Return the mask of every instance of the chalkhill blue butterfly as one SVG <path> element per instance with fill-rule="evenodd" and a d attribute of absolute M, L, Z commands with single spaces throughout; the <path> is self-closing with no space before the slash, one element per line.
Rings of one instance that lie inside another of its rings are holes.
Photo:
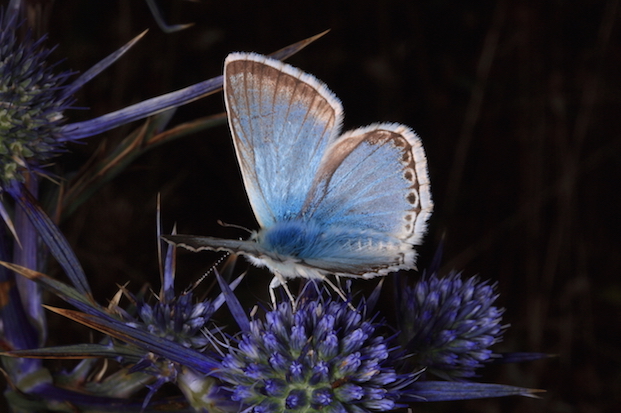
<path fill-rule="evenodd" d="M 317 78 L 287 64 L 255 53 L 231 53 L 224 62 L 224 95 L 230 129 L 246 192 L 260 228 L 246 241 L 187 235 L 165 235 L 166 240 L 190 250 L 224 250 L 246 256 L 252 264 L 270 269 L 275 275 L 271 284 L 272 290 L 291 276 L 325 280 L 326 275 L 367 278 L 384 275 L 397 270 L 415 268 L 416 253 L 412 246 L 421 244 L 433 206 L 426 157 L 420 139 L 409 127 L 394 123 L 377 123 L 340 134 L 343 112 L 340 100 Z"/>

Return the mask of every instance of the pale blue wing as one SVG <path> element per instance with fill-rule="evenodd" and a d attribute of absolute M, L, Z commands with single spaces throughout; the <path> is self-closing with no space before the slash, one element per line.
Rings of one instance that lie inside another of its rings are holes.
<path fill-rule="evenodd" d="M 413 268 L 415 260 L 415 253 L 411 246 L 420 244 L 433 208 L 430 191 L 427 163 L 420 139 L 408 127 L 397 124 L 378 124 L 347 132 L 328 148 L 315 182 L 310 192 L 301 215 L 302 220 L 317 223 L 326 228 L 348 232 L 359 231 L 359 250 L 347 244 L 341 251 L 334 252 L 333 263 L 341 253 L 341 260 L 352 259 L 354 263 L 360 258 L 360 271 L 364 271 L 364 266 L 384 257 L 392 269 Z M 322 245 L 315 245 L 313 251 L 323 250 Z M 326 244 L 338 250 L 327 238 Z M 369 263 L 363 262 L 365 254 Z"/>
<path fill-rule="evenodd" d="M 246 191 L 257 220 L 262 227 L 268 227 L 299 214 L 318 170 L 326 149 L 338 136 L 342 117 L 342 107 L 338 99 L 318 79 L 291 66 L 258 54 L 246 53 L 233 53 L 226 57 L 224 71 L 224 93 L 230 127 Z"/>

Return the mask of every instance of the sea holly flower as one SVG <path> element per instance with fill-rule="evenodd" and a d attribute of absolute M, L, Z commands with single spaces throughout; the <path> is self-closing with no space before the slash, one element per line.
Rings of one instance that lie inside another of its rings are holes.
<path fill-rule="evenodd" d="M 505 385 L 467 382 L 432 381 L 422 375 L 425 366 L 412 367 L 409 362 L 417 354 L 411 354 L 396 342 L 399 334 L 385 334 L 387 326 L 368 315 L 372 311 L 379 287 L 368 300 L 362 300 L 354 310 L 346 301 L 323 298 L 325 290 L 318 296 L 309 293 L 321 287 L 306 288 L 293 304 L 288 300 L 278 303 L 263 316 L 253 315 L 249 320 L 240 303 L 224 283 L 220 283 L 229 307 L 241 330 L 241 334 L 230 340 L 221 362 L 222 366 L 215 376 L 228 384 L 231 400 L 241 402 L 244 412 L 288 412 L 297 411 L 362 412 L 389 411 L 418 402 L 501 397 L 513 395 L 532 396 L 534 390 Z"/>
<path fill-rule="evenodd" d="M 4 246 L 8 252 L 13 250 L 13 262 L 34 269 L 43 269 L 46 255 L 39 247 L 39 236 L 45 242 L 78 289 L 87 294 L 90 290 L 80 266 L 66 241 L 36 200 L 40 176 L 49 175 L 45 167 L 57 155 L 65 150 L 66 138 L 62 131 L 62 126 L 67 126 L 65 112 L 72 107 L 74 100 L 72 96 L 81 86 L 116 60 L 134 44 L 137 38 L 109 56 L 72 82 L 68 82 L 74 73 L 66 72 L 57 73 L 56 65 L 48 61 L 52 50 L 45 47 L 45 37 L 35 40 L 28 30 L 24 36 L 19 34 L 22 23 L 18 18 L 20 2 L 12 2 L 11 7 L 7 12 L 0 10 L 0 215 L 6 225 L 1 228 Z M 40 293 L 34 284 L 19 279 L 12 288 L 17 288 L 23 302 L 14 306 L 24 306 L 25 316 L 34 322 L 38 334 L 34 341 L 44 341 L 46 334 L 45 320 L 41 312 Z M 12 233 L 15 243 L 12 249 L 8 239 L 3 236 L 6 228 Z M 3 323 L 3 334 L 10 336 L 5 330 L 12 328 L 12 323 Z M 8 348 L 23 348 L 19 342 L 7 343 Z M 14 277 L 10 273 L 2 276 L 8 279 Z"/>
<path fill-rule="evenodd" d="M 159 296 L 155 297 L 155 303 L 148 303 L 143 294 L 136 296 L 123 288 L 121 292 L 131 300 L 131 311 L 126 311 L 116 304 L 112 311 L 120 315 L 124 324 L 123 329 L 131 332 L 127 327 L 141 330 L 154 340 L 160 340 L 164 343 L 168 342 L 175 345 L 170 347 L 171 351 L 177 345 L 209 354 L 213 350 L 209 336 L 213 336 L 215 332 L 209 332 L 208 328 L 212 315 L 221 304 L 221 300 L 215 304 L 211 300 L 196 301 L 191 290 L 175 296 L 173 279 L 174 270 L 172 266 L 172 248 L 169 247 L 163 275 L 163 284 Z M 133 372 L 143 371 L 155 377 L 155 382 L 147 386 L 150 391 L 144 400 L 143 407 L 147 406 L 153 396 L 162 385 L 169 382 L 174 383 L 178 382 L 190 387 L 196 383 L 196 379 L 188 379 L 197 375 L 194 370 L 186 367 L 186 363 L 177 362 L 150 351 L 147 345 L 138 347 L 149 351 L 128 371 Z M 215 405 L 213 393 L 217 393 L 217 384 L 212 380 L 205 380 L 205 384 L 200 388 L 211 396 L 207 398 Z"/>
<path fill-rule="evenodd" d="M 14 15 L 1 13 L 0 18 L 0 77 L 0 185 L 4 186 L 13 180 L 24 181 L 22 170 L 30 168 L 38 169 L 40 164 L 44 164 L 62 148 L 58 143 L 55 135 L 65 120 L 64 111 L 70 107 L 74 100 L 68 92 L 67 79 L 73 74 L 68 72 L 55 73 L 55 66 L 46 63 L 51 51 L 43 46 L 45 38 L 33 40 L 29 32 L 21 42 L 16 32 L 19 26 Z"/>
<path fill-rule="evenodd" d="M 147 410 L 162 403 L 151 404 L 151 399 L 164 383 L 176 383 L 184 393 L 188 393 L 188 400 L 191 404 L 200 402 L 224 409 L 234 404 L 228 411 L 237 411 L 238 404 L 220 396 L 219 383 L 210 377 L 220 366 L 210 338 L 218 333 L 218 329 L 209 332 L 212 314 L 225 302 L 222 297 L 209 301 L 196 301 L 190 290 L 176 296 L 174 289 L 174 252 L 171 246 L 161 246 L 167 249 L 161 274 L 162 286 L 159 294 L 132 294 L 123 287 L 105 308 L 97 304 L 74 288 L 35 271 L 5 262 L 1 264 L 39 284 L 74 306 L 80 311 L 53 308 L 49 309 L 106 334 L 108 337 L 98 344 L 83 344 L 15 351 L 8 353 L 14 357 L 27 357 L 68 359 L 102 357 L 114 360 L 124 366 L 120 372 L 110 374 L 98 373 L 106 380 L 98 379 L 96 383 L 88 383 L 97 365 L 81 363 L 70 373 L 64 373 L 59 376 L 66 386 L 91 397 L 83 396 L 79 405 L 86 410 L 98 407 L 101 400 L 115 400 L 116 405 L 132 410 L 136 400 L 123 400 L 118 397 L 127 397 L 146 387 L 149 391 L 142 400 L 140 409 Z M 29 392 L 36 396 L 44 389 L 48 400 L 56 400 L 60 397 L 66 397 L 70 400 L 75 397 L 66 392 L 55 393 L 50 383 L 40 383 Z M 231 284 L 232 289 L 239 283 L 239 279 Z M 197 395 L 191 391 L 201 391 Z"/>
<path fill-rule="evenodd" d="M 143 381 L 150 390 L 143 403 L 143 408 L 151 407 L 150 399 L 163 383 L 170 382 L 178 386 L 194 410 L 215 412 L 319 410 L 351 412 L 389 411 L 415 402 L 495 397 L 514 395 L 532 396 L 533 390 L 503 385 L 445 381 L 430 381 L 421 376 L 422 367 L 412 368 L 407 362 L 418 355 L 405 352 L 396 342 L 396 333 L 384 334 L 386 325 L 369 316 L 377 298 L 375 294 L 352 309 L 350 303 L 323 297 L 329 293 L 316 287 L 322 294 L 314 294 L 310 287 L 293 303 L 286 299 L 260 317 L 255 309 L 249 319 L 230 286 L 219 279 L 223 294 L 213 302 L 213 308 L 218 308 L 225 300 L 241 332 L 229 338 L 217 327 L 194 330 L 199 325 L 205 326 L 204 309 L 212 307 L 180 300 L 177 306 L 168 286 L 160 291 L 159 300 L 170 303 L 148 305 L 152 309 L 141 313 L 138 308 L 147 308 L 140 297 L 133 299 L 126 314 L 115 297 L 106 310 L 91 303 L 74 289 L 41 274 L 6 263 L 4 265 L 39 283 L 81 311 L 51 309 L 58 313 L 104 333 L 117 340 L 97 345 L 81 345 L 10 352 L 6 355 L 26 357 L 61 356 L 70 358 L 99 356 L 134 364 L 128 371 L 133 374 L 143 372 L 151 377 L 152 381 Z M 197 331 L 196 337 L 209 337 L 209 344 L 200 348 L 193 348 L 204 343 L 187 339 L 189 330 Z M 182 315 L 179 325 L 189 324 L 190 329 L 169 328 L 179 307 Z M 171 276 L 165 276 L 163 285 L 172 286 Z M 151 315 L 157 312 L 169 314 L 160 318 Z M 124 378 L 128 387 L 137 381 Z M 147 323 L 157 323 L 155 330 Z"/>
<path fill-rule="evenodd" d="M 73 94 L 83 85 L 123 55 L 138 39 L 137 38 L 109 56 L 91 69 L 70 83 L 68 81 L 75 74 L 71 72 L 57 72 L 57 65 L 48 61 L 52 50 L 45 46 L 46 36 L 34 40 L 29 30 L 22 39 L 18 34 L 22 22 L 18 20 L 17 14 L 0 11 L 0 86 L 0 188 L 9 191 L 12 182 L 24 182 L 29 173 L 46 174 L 43 168 L 57 155 L 64 150 L 66 142 L 74 139 L 67 137 L 62 128 L 66 125 L 66 110 L 71 108 L 74 102 Z"/>
<path fill-rule="evenodd" d="M 362 301 L 355 310 L 346 302 L 313 296 L 307 293 L 314 288 L 307 288 L 294 304 L 287 300 L 279 303 L 263 317 L 253 316 L 250 320 L 239 311 L 234 296 L 228 294 L 227 301 L 242 330 L 241 336 L 233 340 L 223 358 L 220 378 L 230 386 L 232 400 L 240 401 L 247 411 L 262 412 L 279 412 L 288 411 L 359 412 L 386 411 L 399 407 L 399 391 L 405 383 L 415 380 L 416 372 L 403 375 L 398 374 L 395 368 L 399 355 L 388 337 L 382 334 L 384 324 L 366 316 L 366 304 Z"/>
<path fill-rule="evenodd" d="M 426 372 L 441 378 L 451 380 L 475 377 L 475 370 L 495 356 L 489 347 L 501 340 L 505 327 L 501 323 L 504 310 L 493 305 L 498 295 L 495 290 L 495 286 L 473 277 L 464 280 L 460 273 L 453 272 L 442 279 L 435 274 L 423 277 L 415 286 L 402 288 L 399 295 L 400 341 L 412 356 L 410 362 L 419 367 L 426 368 Z"/>
<path fill-rule="evenodd" d="M 154 304 L 147 303 L 143 300 L 135 298 L 139 322 L 135 322 L 136 326 L 144 326 L 152 335 L 175 341 L 186 347 L 199 349 L 203 348 L 209 344 L 209 340 L 201 331 L 206 325 L 215 310 L 214 305 L 209 301 L 196 302 L 192 293 L 188 292 L 172 298 L 170 301 L 158 301 Z"/>

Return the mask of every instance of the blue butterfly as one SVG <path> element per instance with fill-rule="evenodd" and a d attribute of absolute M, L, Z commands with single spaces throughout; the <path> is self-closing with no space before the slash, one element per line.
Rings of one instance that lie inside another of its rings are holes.
<path fill-rule="evenodd" d="M 272 290 L 292 277 L 326 280 L 326 275 L 369 278 L 415 267 L 416 253 L 412 247 L 421 243 L 433 208 L 426 157 L 420 139 L 409 127 L 394 123 L 378 123 L 341 134 L 343 111 L 341 102 L 325 85 L 313 76 L 282 62 L 255 53 L 231 53 L 224 62 L 224 95 L 230 129 L 248 198 L 261 229 L 253 233 L 247 241 L 188 235 L 169 235 L 166 240 L 190 250 L 222 250 L 245 255 L 253 265 L 270 269 L 275 275 L 270 286 Z"/>

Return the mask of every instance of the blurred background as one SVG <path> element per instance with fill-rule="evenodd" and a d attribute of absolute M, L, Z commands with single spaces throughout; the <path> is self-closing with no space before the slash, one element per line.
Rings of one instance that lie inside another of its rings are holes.
<path fill-rule="evenodd" d="M 144 0 L 33 1 L 48 17 L 49 46 L 58 45 L 51 58 L 62 68 L 82 72 L 147 28 L 149 32 L 126 56 L 91 82 L 76 96 L 79 109 L 68 113 L 71 121 L 86 120 L 163 93 L 220 75 L 225 56 L 231 51 L 254 51 L 266 54 L 330 28 L 330 32 L 288 61 L 324 81 L 344 103 L 346 129 L 381 121 L 396 121 L 413 127 L 422 138 L 428 157 L 435 209 L 418 265 L 424 270 L 443 239 L 444 247 L 442 273 L 452 269 L 498 282 L 499 304 L 507 308 L 504 319 L 511 327 L 495 350 L 541 352 L 558 355 L 551 359 L 486 369 L 480 380 L 548 390 L 540 400 L 515 398 L 416 405 L 416 412 L 621 412 L 621 20 L 619 0 L 546 1 L 512 0 L 482 1 L 445 0 L 343 1 L 258 1 L 162 0 L 157 2 L 168 24 L 194 23 L 194 27 L 168 35 L 158 28 Z M 217 220 L 257 229 L 244 192 L 227 127 L 222 125 L 159 147 L 146 154 L 89 200 L 62 226 L 104 304 L 120 284 L 130 281 L 130 289 L 149 283 L 158 288 L 155 226 L 157 193 L 161 193 L 164 230 L 169 231 L 176 222 L 179 232 L 228 237 L 246 236 L 242 231 L 219 226 Z M 59 158 L 56 166 L 67 173 L 78 169 L 102 144 L 109 148 L 133 130 L 139 123 L 90 139 Z M 179 254 L 180 286 L 193 282 L 218 259 L 218 255 Z M 170 125 L 224 111 L 222 96 L 217 94 L 178 109 Z M 263 300 L 271 276 L 260 270 L 252 270 L 239 292 Z M 52 342 L 90 334 L 51 316 L 51 329 L 63 328 L 62 338 L 53 334 Z"/>

